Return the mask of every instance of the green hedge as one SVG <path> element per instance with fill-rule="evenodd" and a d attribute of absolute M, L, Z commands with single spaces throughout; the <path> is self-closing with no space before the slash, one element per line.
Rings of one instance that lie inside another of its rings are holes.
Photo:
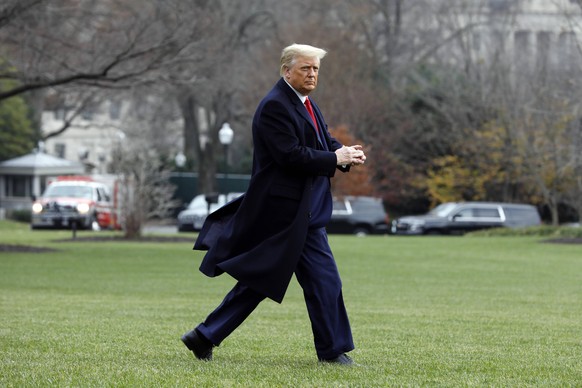
<path fill-rule="evenodd" d="M 524 228 L 499 228 L 487 229 L 469 233 L 466 235 L 475 236 L 529 236 L 552 237 L 582 238 L 582 227 L 552 226 L 544 225 L 542 226 Z"/>
<path fill-rule="evenodd" d="M 6 215 L 8 219 L 15 221 L 29 223 L 31 222 L 31 210 L 29 209 L 12 209 L 14 210 L 9 210 Z"/>

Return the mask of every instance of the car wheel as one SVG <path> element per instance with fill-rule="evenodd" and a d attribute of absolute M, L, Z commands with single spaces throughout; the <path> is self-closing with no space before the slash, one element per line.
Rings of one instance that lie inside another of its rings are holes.
<path fill-rule="evenodd" d="M 89 229 L 93 231 L 99 231 L 102 229 L 97 221 L 96 215 L 93 215 L 91 218 L 87 229 Z"/>
<path fill-rule="evenodd" d="M 370 234 L 370 230 L 368 228 L 360 226 L 355 228 L 353 234 L 359 237 L 363 237 L 368 235 Z"/>

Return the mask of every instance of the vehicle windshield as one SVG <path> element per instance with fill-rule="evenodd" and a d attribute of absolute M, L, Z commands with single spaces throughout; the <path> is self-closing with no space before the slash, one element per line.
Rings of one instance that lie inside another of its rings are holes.
<path fill-rule="evenodd" d="M 445 217 L 456 207 L 456 203 L 443 203 L 432 209 L 428 214 L 431 215 L 441 217 Z"/>
<path fill-rule="evenodd" d="M 202 194 L 195 196 L 188 206 L 188 209 L 199 209 L 201 208 L 206 209 L 208 205 L 206 200 L 206 196 Z M 227 201 L 229 202 L 235 199 L 244 194 L 245 193 L 239 192 L 227 193 Z M 218 199 L 218 203 L 210 204 L 215 207 L 224 205 L 225 201 L 224 194 L 220 194 Z"/>
<path fill-rule="evenodd" d="M 207 203 L 204 195 L 197 195 L 197 196 L 193 198 L 193 199 L 188 206 L 189 209 L 192 209 L 203 208 L 207 206 Z"/>
<path fill-rule="evenodd" d="M 44 197 L 52 198 L 61 197 L 83 198 L 92 199 L 92 191 L 91 187 L 85 186 L 49 186 L 45 192 Z"/>

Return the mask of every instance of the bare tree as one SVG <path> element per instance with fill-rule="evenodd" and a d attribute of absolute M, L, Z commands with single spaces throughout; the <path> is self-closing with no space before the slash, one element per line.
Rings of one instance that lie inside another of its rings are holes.
<path fill-rule="evenodd" d="M 169 66 L 190 63 L 203 55 L 194 49 L 203 37 L 208 22 L 202 13 L 184 12 L 186 5 L 176 1 L 128 1 L 108 0 L 100 2 L 67 0 L 45 1 L 39 0 L 33 1 L 7 0 L 0 9 L 0 38 L 3 44 L 0 54 L 11 61 L 13 68 L 4 68 L 0 78 L 17 79 L 19 84 L 0 93 L 0 100 L 26 92 L 73 83 L 92 87 L 125 88 L 150 82 L 164 75 L 164 70 Z M 192 76 L 191 72 L 183 76 Z"/>
<path fill-rule="evenodd" d="M 218 132 L 224 122 L 230 122 L 234 128 L 246 128 L 250 130 L 250 115 L 247 109 L 243 108 L 241 101 L 245 93 L 249 93 L 253 80 L 247 81 L 242 75 L 252 56 L 255 47 L 264 43 L 264 36 L 276 36 L 275 24 L 271 12 L 266 9 L 262 0 L 256 0 L 243 3 L 235 3 L 227 1 L 206 2 L 205 14 L 212 22 L 210 28 L 214 33 L 206 40 L 204 50 L 206 56 L 203 65 L 199 66 L 197 76 L 189 83 L 180 82 L 176 83 L 174 94 L 182 113 L 184 125 L 184 148 L 187 159 L 196 161 L 199 174 L 199 186 L 202 192 L 216 191 L 216 181 L 217 155 L 221 154 L 222 149 L 218 137 Z M 240 142 L 240 132 L 234 137 Z"/>
<path fill-rule="evenodd" d="M 169 170 L 165 167 L 161 156 L 153 149 L 148 142 L 135 137 L 132 141 L 115 151 L 114 170 L 119 179 L 121 196 L 121 220 L 124 233 L 126 238 L 137 238 L 141 237 L 143 225 L 150 219 L 165 219 L 178 204 L 172 198 L 175 188 L 169 182 Z"/>
<path fill-rule="evenodd" d="M 24 93 L 33 109 L 33 120 L 39 134 L 38 138 L 47 138 L 59 135 L 68 129 L 75 118 L 89 107 L 97 105 L 110 90 L 117 93 L 143 86 L 150 86 L 168 78 L 182 77 L 184 81 L 191 80 L 198 71 L 196 64 L 206 56 L 199 44 L 205 39 L 209 21 L 199 9 L 205 2 L 189 2 L 178 0 L 163 1 L 159 0 L 108 0 L 97 2 L 86 0 L 5 0 L 0 7 L 0 57 L 6 58 L 11 65 L 0 67 L 0 79 L 15 80 L 13 87 L 0 90 L 0 101 Z M 40 134 L 41 118 L 49 87 L 52 95 L 60 94 L 67 103 L 65 120 L 62 127 L 47 134 Z M 169 73 L 168 69 L 178 67 L 184 69 L 179 73 Z"/>

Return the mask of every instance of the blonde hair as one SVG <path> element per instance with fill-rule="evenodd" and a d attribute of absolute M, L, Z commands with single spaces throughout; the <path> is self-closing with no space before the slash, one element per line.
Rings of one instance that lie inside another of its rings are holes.
<path fill-rule="evenodd" d="M 280 75 L 283 77 L 285 68 L 289 68 L 294 65 L 297 57 L 300 56 L 311 58 L 317 58 L 320 60 L 326 56 L 327 51 L 323 49 L 308 45 L 300 44 L 293 44 L 286 47 L 282 50 L 281 59 Z"/>

